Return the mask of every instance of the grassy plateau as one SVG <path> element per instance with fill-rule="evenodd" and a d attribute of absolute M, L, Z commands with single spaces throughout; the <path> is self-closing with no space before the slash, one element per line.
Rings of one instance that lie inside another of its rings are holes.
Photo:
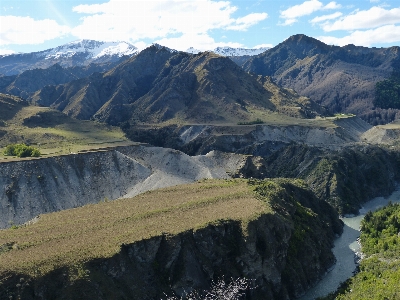
<path fill-rule="evenodd" d="M 84 121 L 73 119 L 57 111 L 50 108 L 35 106 L 30 106 L 25 102 L 16 97 L 0 94 L 0 149 L 5 147 L 10 144 L 19 143 L 24 143 L 28 145 L 33 145 L 40 150 L 41 154 L 45 156 L 67 154 L 74 152 L 93 150 L 113 146 L 120 146 L 133 144 L 124 135 L 119 128 L 90 121 Z M 2 151 L 0 151 L 0 160 L 14 158 L 4 156 Z"/>

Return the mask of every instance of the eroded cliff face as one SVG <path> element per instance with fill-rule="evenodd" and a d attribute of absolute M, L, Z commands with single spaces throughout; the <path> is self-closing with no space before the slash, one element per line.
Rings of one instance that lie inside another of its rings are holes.
<path fill-rule="evenodd" d="M 298 143 L 332 150 L 341 148 L 361 141 L 361 135 L 372 127 L 357 117 L 354 117 L 340 118 L 333 120 L 308 120 L 310 124 L 305 124 L 301 125 L 301 120 L 299 119 L 300 124 L 272 125 L 263 124 L 259 125 L 249 125 L 245 126 L 239 125 L 224 126 L 206 125 L 186 125 L 180 126 L 174 125 L 162 127 L 136 126 L 125 125 L 123 129 L 128 137 L 133 141 L 150 143 L 157 146 L 174 148 L 191 155 L 205 154 L 213 150 L 254 155 L 265 156 L 272 154 L 275 151 L 291 143 Z"/>
<path fill-rule="evenodd" d="M 342 227 L 337 215 L 329 205 L 319 200 L 302 184 L 294 184 L 286 179 L 261 184 L 257 191 L 261 200 L 267 197 L 272 201 L 274 213 L 265 213 L 248 222 L 245 227 L 240 221 L 218 221 L 199 229 L 190 230 L 173 236 L 166 234 L 122 246 L 119 253 L 108 259 L 98 259 L 67 268 L 58 269 L 44 276 L 39 275 L 34 278 L 21 274 L 10 274 L 1 280 L 0 298 L 43 299 L 76 299 L 87 296 L 93 299 L 164 299 L 173 294 L 183 295 L 185 291 L 209 289 L 211 280 L 215 280 L 244 277 L 252 280 L 252 288 L 246 293 L 246 299 L 295 299 L 316 282 L 335 262 L 331 249 L 334 235 L 341 233 Z M 272 190 L 273 196 L 269 194 Z"/>
<path fill-rule="evenodd" d="M 245 162 L 245 156 L 226 154 L 213 152 L 207 155 L 191 157 L 179 151 L 162 148 L 139 145 L 134 146 L 114 148 L 106 151 L 85 153 L 15 162 L 0 162 L 0 224 L 0 228 L 6 228 L 16 224 L 21 224 L 30 220 L 39 214 L 77 207 L 87 204 L 116 199 L 122 197 L 130 197 L 146 191 L 179 184 L 192 182 L 204 178 L 226 178 Z"/>

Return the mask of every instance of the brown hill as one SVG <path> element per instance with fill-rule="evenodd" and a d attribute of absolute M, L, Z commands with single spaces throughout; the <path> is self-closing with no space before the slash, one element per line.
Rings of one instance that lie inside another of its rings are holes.
<path fill-rule="evenodd" d="M 316 105 L 310 105 L 309 101 L 302 98 L 292 91 L 277 88 L 271 81 L 267 84 L 260 79 L 245 72 L 229 59 L 209 52 L 200 53 L 195 55 L 171 50 L 154 45 L 104 74 L 95 73 L 89 77 L 58 86 L 48 86 L 35 93 L 30 99 L 34 104 L 54 107 L 73 117 L 81 119 L 94 119 L 115 124 L 131 119 L 135 121 L 154 123 L 167 121 L 176 122 L 207 123 L 227 123 L 253 120 L 274 111 L 283 112 L 296 117 L 312 117 L 323 113 L 323 109 Z M 285 108 L 281 109 L 280 104 L 285 103 Z M 293 109 L 286 109 L 292 105 Z"/>
<path fill-rule="evenodd" d="M 372 124 L 385 123 L 400 117 L 400 110 L 374 108 L 373 101 L 375 94 L 375 83 L 390 76 L 394 62 L 400 58 L 400 47 L 382 48 L 375 48 L 357 47 L 353 45 L 349 45 L 342 47 L 327 45 L 315 39 L 302 35 L 295 35 L 273 48 L 257 56 L 251 58 L 243 64 L 243 70 L 265 76 L 271 76 L 277 84 L 294 89 L 300 94 L 308 97 L 312 100 L 328 108 L 331 113 L 339 113 L 343 112 L 356 114 Z"/>

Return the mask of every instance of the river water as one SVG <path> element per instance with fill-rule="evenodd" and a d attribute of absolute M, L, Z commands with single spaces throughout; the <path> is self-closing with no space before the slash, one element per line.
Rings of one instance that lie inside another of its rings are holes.
<path fill-rule="evenodd" d="M 351 277 L 357 266 L 355 259 L 357 252 L 360 252 L 360 247 L 357 240 L 360 234 L 359 229 L 361 221 L 369 210 L 373 211 L 386 205 L 391 201 L 394 203 L 396 202 L 400 202 L 400 190 L 398 189 L 387 198 L 379 197 L 367 202 L 359 211 L 359 215 L 344 217 L 342 219 L 345 225 L 343 233 L 339 238 L 335 240 L 334 247 L 332 250 L 337 260 L 337 262 L 331 271 L 314 287 L 309 290 L 300 300 L 311 300 L 320 297 L 325 296 L 331 292 L 335 291 L 341 283 Z"/>

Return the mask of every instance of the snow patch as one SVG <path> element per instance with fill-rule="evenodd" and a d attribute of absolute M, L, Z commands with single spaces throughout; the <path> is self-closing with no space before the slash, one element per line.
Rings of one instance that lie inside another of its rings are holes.
<path fill-rule="evenodd" d="M 213 50 L 207 50 L 209 51 L 222 56 L 254 56 L 262 53 L 271 48 L 269 47 L 265 47 L 249 49 L 245 48 L 220 47 L 218 47 Z M 202 51 L 192 47 L 189 47 L 185 52 L 193 54 L 197 54 Z"/>

